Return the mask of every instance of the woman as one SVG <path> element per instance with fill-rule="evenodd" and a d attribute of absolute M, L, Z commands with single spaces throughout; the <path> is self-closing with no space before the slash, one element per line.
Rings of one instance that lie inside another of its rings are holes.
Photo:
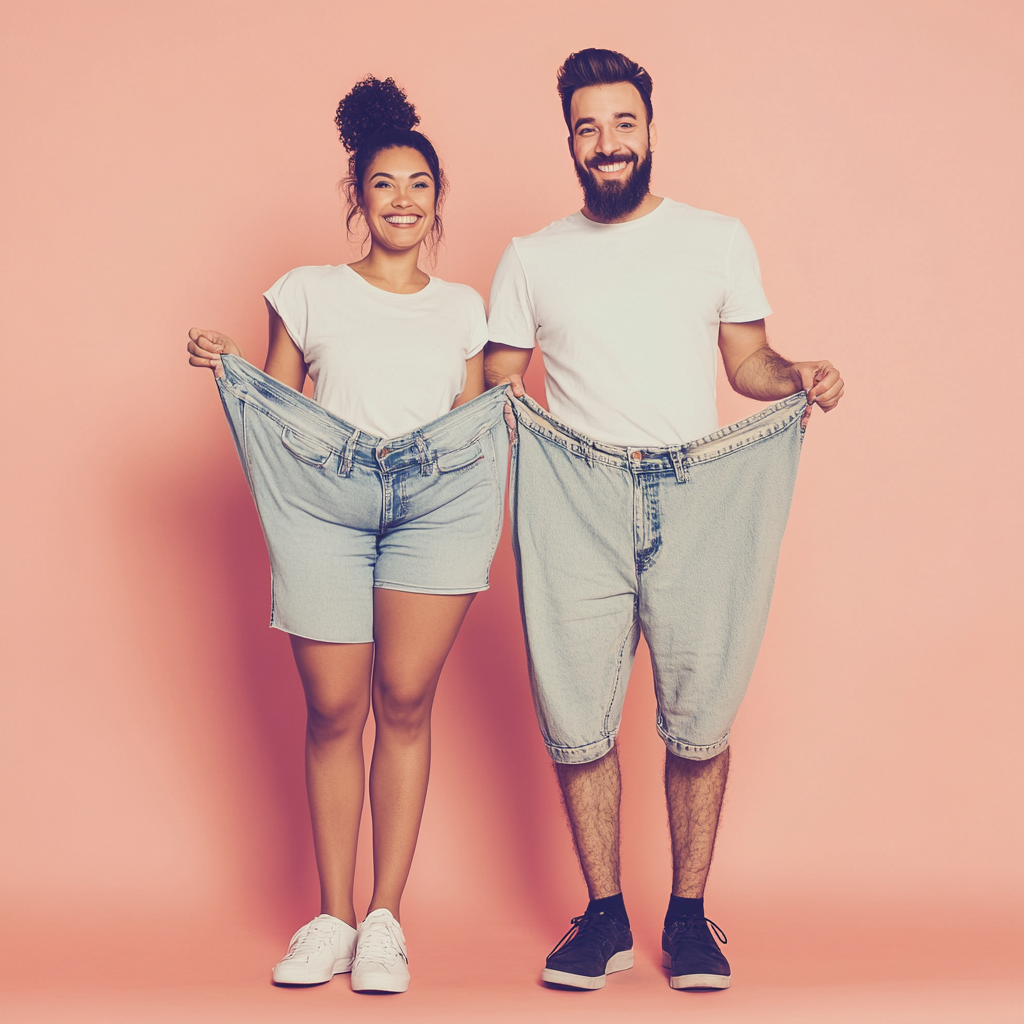
<path fill-rule="evenodd" d="M 500 528 L 507 451 L 500 388 L 483 395 L 482 351 L 487 331 L 482 300 L 474 290 L 429 276 L 417 267 L 422 243 L 441 234 L 439 211 L 446 185 L 434 147 L 414 126 L 420 120 L 394 81 L 360 81 L 339 105 L 336 121 L 350 158 L 349 221 L 361 214 L 369 231 L 370 248 L 364 259 L 337 267 L 303 267 L 285 274 L 267 293 L 271 339 L 264 374 L 244 362 L 236 344 L 217 331 L 191 330 L 190 364 L 213 369 L 262 520 L 273 569 L 272 625 L 288 631 L 307 703 L 306 770 L 321 898 L 321 914 L 299 930 L 272 975 L 277 984 L 312 984 L 350 970 L 355 991 L 404 991 L 410 982 L 399 908 L 418 834 L 429 772 L 431 704 L 440 672 L 475 593 L 484 589 Z M 372 703 L 376 732 L 369 782 L 373 829 L 374 889 L 368 912 L 357 928 L 352 885 L 364 784 L 362 733 Z M 315 384 L 313 403 L 299 394 L 308 371 Z"/>

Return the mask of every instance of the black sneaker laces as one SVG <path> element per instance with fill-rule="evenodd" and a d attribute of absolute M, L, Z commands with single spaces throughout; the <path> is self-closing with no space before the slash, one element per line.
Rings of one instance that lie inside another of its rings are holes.
<path fill-rule="evenodd" d="M 571 926 L 548 955 L 549 958 L 574 939 L 582 932 L 584 928 L 593 923 L 594 919 L 592 915 L 585 914 L 571 919 Z"/>
<path fill-rule="evenodd" d="M 679 932 L 695 931 L 699 922 L 709 925 L 716 938 L 724 945 L 728 943 L 728 939 L 722 929 L 710 919 L 693 915 L 681 918 L 674 921 L 669 931 L 669 940 L 672 941 Z"/>

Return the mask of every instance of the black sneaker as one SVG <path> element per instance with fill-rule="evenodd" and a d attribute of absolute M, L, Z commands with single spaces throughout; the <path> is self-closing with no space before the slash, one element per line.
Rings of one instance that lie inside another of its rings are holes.
<path fill-rule="evenodd" d="M 583 989 L 598 989 L 605 986 L 607 974 L 634 967 L 633 939 L 629 927 L 618 918 L 600 911 L 573 918 L 571 927 L 548 956 L 542 978 L 543 982 Z"/>
<path fill-rule="evenodd" d="M 724 989 L 730 987 L 731 980 L 729 963 L 716 942 L 715 935 L 724 945 L 728 941 L 721 929 L 713 922 L 701 916 L 693 915 L 676 920 L 663 931 L 663 967 L 670 969 L 670 986 L 674 989 Z"/>

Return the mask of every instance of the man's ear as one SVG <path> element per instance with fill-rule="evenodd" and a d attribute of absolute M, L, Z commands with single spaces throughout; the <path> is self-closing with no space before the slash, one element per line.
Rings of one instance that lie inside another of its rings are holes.
<path fill-rule="evenodd" d="M 573 138 L 571 134 L 567 138 L 567 143 L 570 154 L 575 162 L 575 155 L 573 145 Z"/>
<path fill-rule="evenodd" d="M 649 134 L 649 149 L 653 152 L 657 145 L 658 140 L 658 136 L 656 124 L 652 121 L 651 121 L 648 128 Z"/>

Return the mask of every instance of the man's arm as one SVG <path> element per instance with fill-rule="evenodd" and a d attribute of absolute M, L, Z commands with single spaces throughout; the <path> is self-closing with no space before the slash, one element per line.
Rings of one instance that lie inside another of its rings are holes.
<path fill-rule="evenodd" d="M 817 403 L 826 413 L 836 407 L 843 394 L 844 384 L 837 369 L 827 360 L 790 362 L 769 347 L 763 319 L 746 323 L 720 323 L 719 345 L 728 379 L 734 390 L 743 395 L 761 401 L 775 401 L 802 390 L 807 391 L 809 405 Z"/>
<path fill-rule="evenodd" d="M 484 351 L 484 381 L 488 389 L 503 384 L 510 384 L 516 397 L 523 397 L 525 391 L 522 380 L 530 361 L 533 350 L 488 342 Z"/>

